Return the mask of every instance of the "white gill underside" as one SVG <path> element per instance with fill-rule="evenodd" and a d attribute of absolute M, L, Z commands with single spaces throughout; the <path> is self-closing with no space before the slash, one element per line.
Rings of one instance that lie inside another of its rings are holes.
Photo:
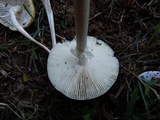
<path fill-rule="evenodd" d="M 108 45 L 101 41 L 93 37 L 88 37 L 88 48 L 89 50 L 93 55 L 94 56 L 87 65 L 83 66 L 79 65 L 78 62 L 78 58 L 73 55 L 70 51 L 71 47 L 72 47 L 76 44 L 75 39 L 71 42 L 59 43 L 51 50 L 48 60 L 48 65 L 47 67 L 48 71 L 48 75 L 51 81 L 51 82 L 57 90 L 61 92 L 68 97 L 74 99 L 78 100 L 82 100 L 91 99 L 99 96 L 104 94 L 104 93 L 110 89 L 110 88 L 114 83 L 115 82 L 118 75 L 119 65 L 118 60 L 113 56 L 114 52 L 112 50 Z"/>

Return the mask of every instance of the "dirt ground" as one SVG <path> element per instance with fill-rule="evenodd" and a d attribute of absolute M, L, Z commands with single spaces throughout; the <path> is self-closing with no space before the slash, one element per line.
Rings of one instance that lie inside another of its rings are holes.
<path fill-rule="evenodd" d="M 117 80 L 110 90 L 100 97 L 91 100 L 81 101 L 73 100 L 66 97 L 55 89 L 50 82 L 47 73 L 47 63 L 48 53 L 33 43 L 28 40 L 18 32 L 12 31 L 0 24 L 0 118 L 3 120 L 78 120 L 147 120 L 155 119 L 154 120 L 160 119 L 160 102 L 156 93 L 160 93 L 160 88 L 152 87 L 153 89 L 149 91 L 149 95 L 145 94 L 146 86 L 142 82 L 138 80 L 137 75 L 145 71 L 154 70 L 159 71 L 160 69 L 160 4 L 159 0 L 91 0 L 88 35 L 96 37 L 104 41 L 114 50 L 115 54 L 119 61 L 120 65 L 119 74 Z M 74 18 L 73 5 L 71 0 L 51 0 L 54 14 L 56 36 L 57 42 L 63 42 L 63 40 L 71 40 L 75 37 L 74 22 Z M 33 0 L 36 8 L 36 18 L 32 25 L 25 30 L 37 40 L 42 43 L 50 49 L 51 49 L 51 45 L 50 32 L 46 14 L 42 3 L 38 0 Z"/>

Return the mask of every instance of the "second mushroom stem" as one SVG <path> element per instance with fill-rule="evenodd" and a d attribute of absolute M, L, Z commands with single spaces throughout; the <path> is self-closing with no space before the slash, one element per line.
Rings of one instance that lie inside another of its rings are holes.
<path fill-rule="evenodd" d="M 87 40 L 88 26 L 89 14 L 90 0 L 73 0 L 74 6 L 75 23 L 75 27 L 76 37 L 77 46 L 76 47 L 79 53 L 81 53 L 85 51 L 87 47 Z"/>
<path fill-rule="evenodd" d="M 50 30 L 51 32 L 52 46 L 52 48 L 55 44 L 56 46 L 56 41 L 55 32 L 54 19 L 53 13 L 51 5 L 50 0 L 42 0 L 44 6 L 46 11 L 49 23 Z"/>
<path fill-rule="evenodd" d="M 37 41 L 28 34 L 22 27 L 18 22 L 16 18 L 16 14 L 20 11 L 21 11 L 22 7 L 21 9 L 21 6 L 18 5 L 14 7 L 9 10 L 9 11 L 11 18 L 12 21 L 16 29 L 23 35 L 30 40 L 38 45 L 44 49 L 49 53 L 50 53 L 50 50 L 42 44 Z"/>

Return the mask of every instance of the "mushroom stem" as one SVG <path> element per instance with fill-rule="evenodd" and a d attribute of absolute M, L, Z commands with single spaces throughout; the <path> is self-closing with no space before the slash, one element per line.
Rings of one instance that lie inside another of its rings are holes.
<path fill-rule="evenodd" d="M 52 46 L 52 48 L 55 44 L 56 46 L 56 41 L 55 32 L 54 19 L 52 8 L 50 2 L 50 0 L 42 0 L 44 6 L 46 11 L 49 23 L 50 30 L 51 32 Z"/>
<path fill-rule="evenodd" d="M 74 6 L 75 23 L 76 39 L 77 45 L 76 47 L 79 53 L 81 53 L 85 51 L 87 47 L 87 38 L 88 24 L 89 14 L 90 0 L 73 0 Z"/>
<path fill-rule="evenodd" d="M 16 6 L 11 8 L 10 7 L 9 14 L 10 12 L 10 16 L 15 28 L 23 35 L 31 41 L 35 43 L 44 49 L 49 53 L 50 53 L 50 50 L 42 44 L 38 42 L 28 34 L 18 22 L 16 18 L 16 14 L 22 11 L 22 7 L 19 5 Z"/>
<path fill-rule="evenodd" d="M 82 53 L 79 57 L 79 62 L 78 60 L 79 65 L 85 66 L 86 65 L 90 62 L 90 60 L 87 54 L 86 53 Z"/>

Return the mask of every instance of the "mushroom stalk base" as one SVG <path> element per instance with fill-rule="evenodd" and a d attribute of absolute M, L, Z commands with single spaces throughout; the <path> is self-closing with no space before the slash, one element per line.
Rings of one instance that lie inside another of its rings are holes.
<path fill-rule="evenodd" d="M 87 48 L 84 52 L 79 52 L 79 50 L 77 50 L 77 49 L 74 45 L 75 48 L 72 47 L 70 50 L 71 53 L 76 57 L 77 57 L 78 61 L 79 64 L 82 65 L 87 65 L 91 59 L 93 57 L 94 57 L 92 53 L 90 51 L 89 52 Z"/>
<path fill-rule="evenodd" d="M 16 18 L 16 15 L 20 12 L 22 12 L 23 8 L 19 5 L 16 6 L 11 8 L 9 11 L 11 19 L 15 27 L 20 33 L 33 42 L 44 49 L 49 53 L 50 53 L 50 50 L 42 44 L 38 42 L 26 32 L 23 28 L 18 22 Z"/>
<path fill-rule="evenodd" d="M 23 10 L 22 6 L 18 5 L 17 5 L 13 7 L 13 10 L 17 13 L 19 13 L 23 11 Z"/>
<path fill-rule="evenodd" d="M 78 60 L 79 65 L 85 66 L 85 65 L 89 64 L 90 60 L 87 54 L 86 53 L 82 53 L 79 57 L 79 62 Z"/>

